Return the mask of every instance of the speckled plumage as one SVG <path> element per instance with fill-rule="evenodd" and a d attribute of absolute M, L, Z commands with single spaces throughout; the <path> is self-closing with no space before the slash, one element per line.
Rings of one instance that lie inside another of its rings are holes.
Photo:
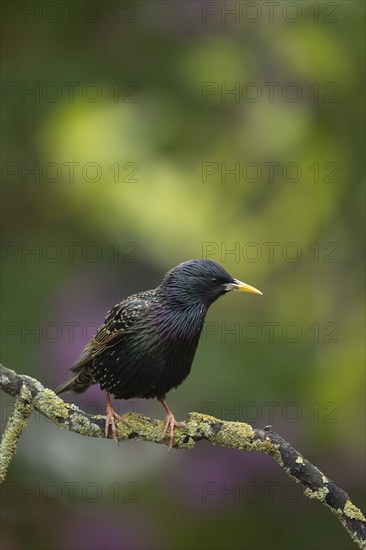
<path fill-rule="evenodd" d="M 57 393 L 69 390 L 80 392 L 88 388 L 91 384 L 99 383 L 101 388 L 119 399 L 140 398 L 157 398 L 162 401 L 169 390 L 180 385 L 187 376 L 190 371 L 207 311 L 210 304 L 223 294 L 243 284 L 232 277 L 218 264 L 209 260 L 191 260 L 177 266 L 167 273 L 162 282 L 157 288 L 129 296 L 109 311 L 105 321 L 91 340 L 87 344 L 80 357 L 70 369 L 75 375 L 57 389 Z"/>

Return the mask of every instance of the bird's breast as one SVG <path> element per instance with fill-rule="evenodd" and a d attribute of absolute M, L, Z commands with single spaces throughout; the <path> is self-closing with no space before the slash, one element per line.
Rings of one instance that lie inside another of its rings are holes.
<path fill-rule="evenodd" d="M 159 382 L 159 387 L 164 389 L 164 393 L 168 392 L 171 388 L 179 386 L 189 374 L 196 351 L 205 318 L 205 312 L 198 310 L 196 312 L 186 311 L 177 312 L 166 311 L 164 317 L 160 316 L 158 324 L 159 343 L 165 349 L 162 353 L 164 366 L 163 366 Z"/>
<path fill-rule="evenodd" d="M 191 341 L 198 341 L 204 322 L 207 309 L 197 305 L 196 307 L 194 307 L 181 310 L 167 307 L 163 308 L 159 308 L 159 312 L 155 316 L 155 320 L 158 326 L 158 330 L 168 341 L 171 340 L 187 344 Z"/>

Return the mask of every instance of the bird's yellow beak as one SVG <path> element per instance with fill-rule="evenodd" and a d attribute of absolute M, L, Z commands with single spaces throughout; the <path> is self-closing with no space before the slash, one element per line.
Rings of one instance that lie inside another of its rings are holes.
<path fill-rule="evenodd" d="M 247 284 L 236 279 L 234 279 L 234 282 L 227 285 L 227 289 L 236 291 L 252 293 L 256 294 L 263 295 L 261 291 L 260 291 L 254 287 Z"/>

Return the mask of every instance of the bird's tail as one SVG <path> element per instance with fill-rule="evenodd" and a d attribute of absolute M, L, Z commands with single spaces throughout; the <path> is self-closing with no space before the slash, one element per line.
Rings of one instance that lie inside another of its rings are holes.
<path fill-rule="evenodd" d="M 85 368 L 82 368 L 73 376 L 60 385 L 54 390 L 56 394 L 60 394 L 67 391 L 73 391 L 79 393 L 83 392 L 96 382 L 95 381 L 90 371 Z"/>

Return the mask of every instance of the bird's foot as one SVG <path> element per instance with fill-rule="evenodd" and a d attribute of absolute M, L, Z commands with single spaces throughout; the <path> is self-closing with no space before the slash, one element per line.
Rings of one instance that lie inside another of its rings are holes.
<path fill-rule="evenodd" d="M 172 449 L 174 442 L 174 433 L 175 427 L 185 428 L 189 428 L 188 427 L 184 422 L 177 422 L 175 419 L 174 415 L 170 412 L 166 414 L 165 421 L 165 425 L 162 436 L 162 439 L 165 439 L 169 429 L 170 431 L 169 451 L 171 449 Z"/>
<path fill-rule="evenodd" d="M 118 446 L 117 431 L 115 423 L 115 419 L 116 419 L 128 425 L 128 421 L 124 417 L 117 414 L 113 408 L 110 399 L 108 392 L 107 393 L 107 410 L 105 428 L 105 437 L 108 437 L 109 433 L 109 427 L 111 427 L 113 439 Z"/>

